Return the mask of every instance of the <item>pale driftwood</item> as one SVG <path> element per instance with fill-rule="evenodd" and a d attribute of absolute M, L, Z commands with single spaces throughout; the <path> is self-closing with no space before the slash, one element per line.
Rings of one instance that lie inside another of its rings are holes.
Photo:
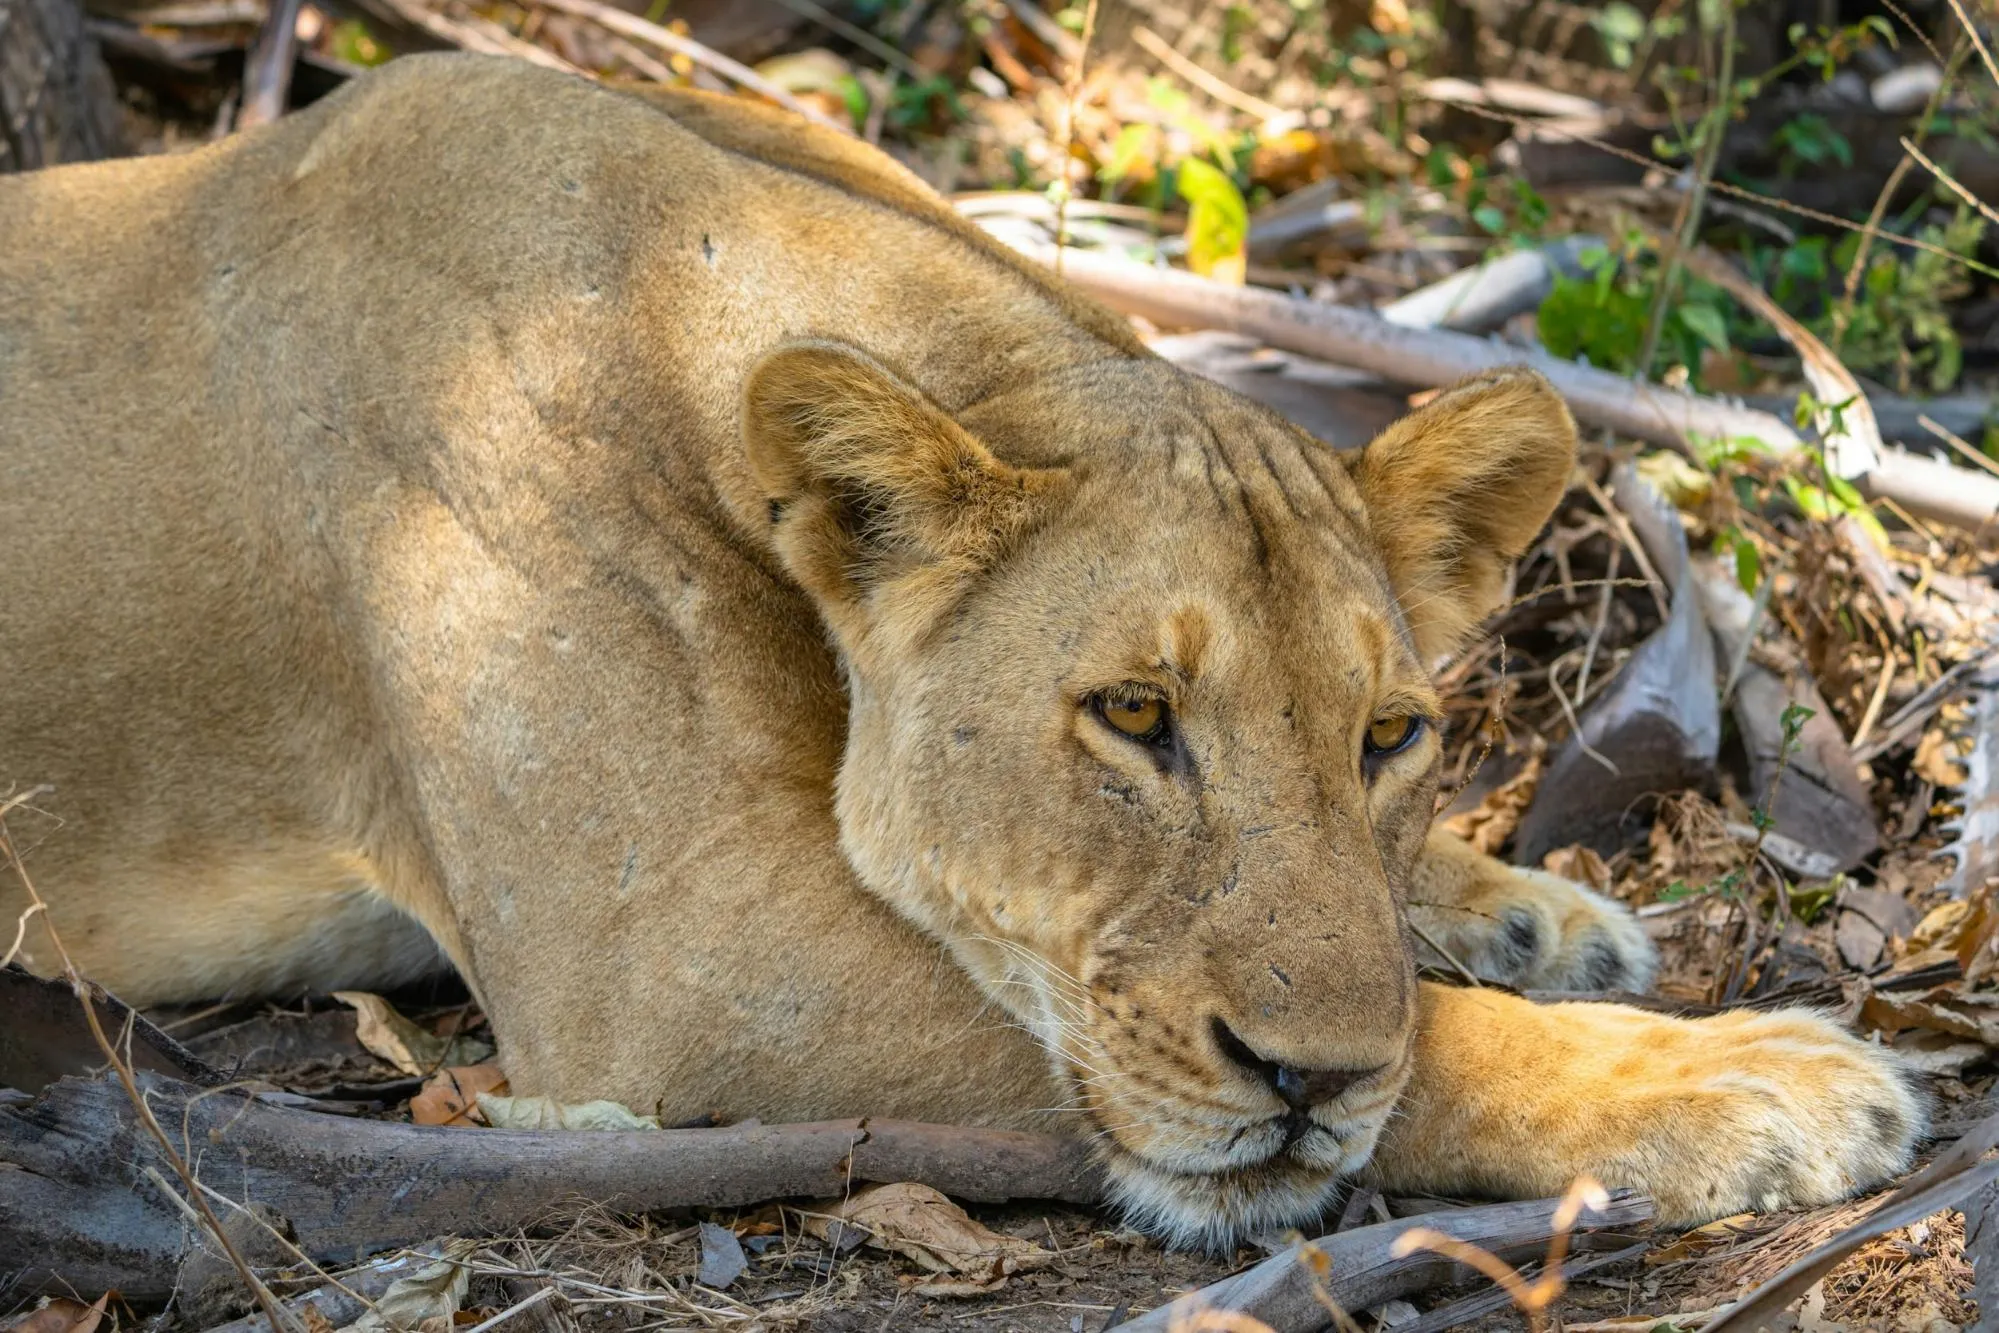
<path fill-rule="evenodd" d="M 114 89 L 94 39 L 87 33 L 81 0 L 0 0 L 0 172 L 26 170 L 111 156 L 123 152 L 122 120 Z"/>
<path fill-rule="evenodd" d="M 1417 1291 L 1475 1277 L 1473 1270 L 1425 1250 L 1397 1258 L 1391 1253 L 1396 1239 L 1419 1225 L 1479 1246 L 1514 1262 L 1543 1255 L 1554 1232 L 1551 1221 L 1559 1202 L 1553 1199 L 1448 1210 L 1345 1231 L 1308 1242 L 1328 1259 L 1325 1278 L 1319 1277 L 1299 1246 L 1118 1326 L 1122 1333 L 1165 1333 L 1177 1327 L 1199 1327 L 1190 1320 L 1200 1309 L 1245 1313 L 1284 1333 L 1313 1333 L 1334 1326 L 1327 1298 L 1344 1311 L 1362 1311 Z M 1634 1194 L 1615 1197 L 1604 1212 L 1587 1215 L 1578 1232 L 1627 1227 L 1646 1222 L 1654 1213 L 1650 1198 Z"/>
<path fill-rule="evenodd" d="M 1124 313 L 1138 315 L 1163 326 L 1223 329 L 1252 336 L 1273 346 L 1364 370 L 1398 383 L 1437 386 L 1509 365 L 1527 365 L 1547 376 L 1581 421 L 1647 441 L 1685 450 L 1693 439 L 1748 438 L 1783 456 L 1801 452 L 1807 445 L 1787 423 L 1766 412 L 1664 388 L 1506 344 L 1448 331 L 1398 328 L 1372 313 L 1288 296 L 1256 288 L 1228 286 L 1187 273 L 1072 248 L 1064 252 L 1062 273 L 1070 282 Z M 1999 516 L 1999 479 L 1919 456 L 1884 448 L 1875 469 L 1854 479 L 1864 494 L 1893 501 L 1922 516 L 1976 530 Z M 1028 256 L 1052 265 L 1055 247 L 1003 236 Z"/>
<path fill-rule="evenodd" d="M 1439 328 L 1468 333 L 1483 333 L 1496 329 L 1517 315 L 1536 310 L 1552 290 L 1556 276 L 1581 274 L 1580 255 L 1603 244 L 1597 236 L 1573 236 L 1533 249 L 1512 252 L 1485 263 L 1476 264 L 1381 307 L 1379 313 L 1387 322 L 1409 328 Z"/>
<path fill-rule="evenodd" d="M 1032 1134 L 884 1121 L 622 1132 L 538 1132 L 434 1128 L 275 1108 L 242 1091 L 204 1090 L 157 1076 L 140 1076 L 154 1114 L 170 1136 L 190 1145 L 204 1182 L 235 1201 L 255 1200 L 290 1220 L 299 1248 L 317 1262 L 337 1261 L 446 1234 L 491 1234 L 534 1225 L 567 1200 L 587 1199 L 632 1212 L 683 1206 L 733 1206 L 780 1198 L 837 1196 L 858 1182 L 917 1181 L 970 1201 L 1042 1198 L 1087 1203 L 1099 1198 L 1099 1181 L 1085 1141 Z M 184 1246 L 183 1215 L 153 1181 L 171 1175 L 116 1081 L 72 1078 L 52 1084 L 34 1102 L 0 1107 L 0 1162 L 19 1169 L 0 1169 L 0 1267 L 20 1290 L 120 1290 L 130 1299 L 158 1299 L 171 1291 Z"/>

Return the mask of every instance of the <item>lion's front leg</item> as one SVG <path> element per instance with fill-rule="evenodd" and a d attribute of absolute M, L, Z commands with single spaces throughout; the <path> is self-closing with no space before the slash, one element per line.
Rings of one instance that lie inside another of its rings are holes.
<path fill-rule="evenodd" d="M 1476 851 L 1440 828 L 1433 827 L 1414 871 L 1408 897 L 1409 915 L 1418 928 L 1420 953 L 1432 953 L 1422 940 L 1425 935 L 1482 978 L 1516 986 L 1564 990 L 1645 990 L 1657 969 L 1657 951 L 1628 907 L 1570 881 L 1543 871 L 1510 866 Z"/>
<path fill-rule="evenodd" d="M 1425 983 L 1412 1079 L 1366 1171 L 1383 1188 L 1533 1197 L 1559 1194 L 1579 1173 L 1652 1195 L 1661 1221 L 1683 1226 L 1742 1211 L 1823 1205 L 1851 1195 L 1906 1169 L 1926 1123 L 1927 1097 L 1897 1057 L 1806 1011 L 1734 1012 L 1691 1021 L 1615 1005 L 1590 1003 L 1541 1005 L 1491 990 L 1460 989 Z"/>

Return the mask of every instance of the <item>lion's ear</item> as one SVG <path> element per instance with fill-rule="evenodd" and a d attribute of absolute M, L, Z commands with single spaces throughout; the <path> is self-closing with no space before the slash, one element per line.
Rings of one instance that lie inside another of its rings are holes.
<path fill-rule="evenodd" d="M 1517 367 L 1462 382 L 1392 425 L 1348 463 L 1368 508 L 1371 528 L 1420 653 L 1427 662 L 1455 648 L 1468 630 L 1493 609 L 1501 591 L 1507 564 L 1522 554 L 1543 527 L 1566 488 L 1576 450 L 1576 428 L 1562 400 L 1540 374 Z"/>
<path fill-rule="evenodd" d="M 749 466 L 770 505 L 776 547 L 790 572 L 817 599 L 835 631 L 850 641 L 889 618 L 909 627 L 934 617 L 960 592 L 966 578 L 993 564 L 1030 522 L 1061 473 L 1007 466 L 923 394 L 862 353 L 840 343 L 812 341 L 790 344 L 764 357 L 750 372 L 743 398 L 743 435 Z"/>

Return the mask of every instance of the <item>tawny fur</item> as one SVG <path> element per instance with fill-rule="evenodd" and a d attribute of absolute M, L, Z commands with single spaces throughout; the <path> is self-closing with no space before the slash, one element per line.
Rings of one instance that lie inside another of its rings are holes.
<path fill-rule="evenodd" d="M 1150 357 L 1120 322 L 989 242 L 878 153 L 744 103 L 657 91 L 643 98 L 498 60 L 425 56 L 396 62 L 301 115 L 188 156 L 78 167 L 0 181 L 0 606 L 0 784 L 55 786 L 13 824 L 60 929 L 87 971 L 136 1002 L 394 983 L 449 957 L 481 997 L 516 1089 L 777 1121 L 866 1113 L 1092 1133 L 1133 1213 L 1185 1241 L 1310 1220 L 1341 1174 L 1366 1167 L 1396 1185 L 1546 1194 L 1580 1171 L 1653 1192 L 1673 1220 L 1837 1197 L 1905 1164 L 1922 1112 L 1888 1055 L 1798 1014 L 1693 1022 L 1416 984 L 1404 914 L 1495 978 L 1541 985 L 1644 984 L 1652 954 L 1628 912 L 1552 877 L 1512 871 L 1428 831 L 1438 747 L 1432 730 L 1378 762 L 1361 756 L 1371 720 L 1435 716 L 1424 664 L 1491 608 L 1504 568 L 1542 525 L 1572 466 L 1573 427 L 1545 383 L 1517 373 L 1461 385 L 1343 460 L 1267 412 Z M 1295 1121 L 1264 1076 L 1232 1059 L 1218 1027 L 1271 1067 L 1372 1071 Z M 1151 749 L 1110 729 L 1095 699 L 1161 700 L 1175 730 Z"/>

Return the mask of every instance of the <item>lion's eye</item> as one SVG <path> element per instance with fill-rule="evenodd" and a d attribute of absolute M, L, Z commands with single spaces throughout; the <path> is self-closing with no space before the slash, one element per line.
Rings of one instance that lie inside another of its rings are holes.
<path fill-rule="evenodd" d="M 1164 702 L 1158 699 L 1141 697 L 1133 699 L 1104 699 L 1099 702 L 1098 710 L 1103 719 L 1112 727 L 1124 735 L 1143 741 L 1155 741 L 1163 735 L 1166 712 Z"/>
<path fill-rule="evenodd" d="M 1398 752 L 1411 744 L 1420 732 L 1423 721 L 1416 715 L 1381 715 L 1371 721 L 1364 743 L 1365 752 L 1371 757 L 1378 757 Z"/>

